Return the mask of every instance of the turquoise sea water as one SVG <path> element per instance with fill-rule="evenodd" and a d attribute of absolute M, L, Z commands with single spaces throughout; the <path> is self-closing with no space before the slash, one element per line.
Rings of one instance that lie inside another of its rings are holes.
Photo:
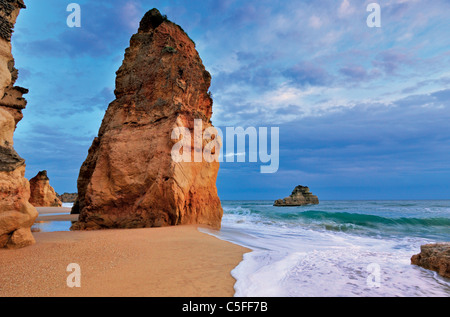
<path fill-rule="evenodd" d="M 450 242 L 450 201 L 324 201 L 319 205 L 300 207 L 273 207 L 273 201 L 223 201 L 224 214 L 221 232 L 205 231 L 218 237 L 251 248 L 253 252 L 246 254 L 242 263 L 232 272 L 237 281 L 235 288 L 237 296 L 281 296 L 285 297 L 308 296 L 441 296 L 450 296 L 450 281 L 439 276 L 435 273 L 410 264 L 411 256 L 420 252 L 420 246 L 427 243 Z"/>

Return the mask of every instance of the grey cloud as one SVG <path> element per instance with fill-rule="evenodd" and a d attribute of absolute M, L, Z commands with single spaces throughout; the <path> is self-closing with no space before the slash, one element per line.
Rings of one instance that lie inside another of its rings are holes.
<path fill-rule="evenodd" d="M 360 66 L 347 66 L 340 69 L 340 73 L 341 73 L 347 77 L 348 77 L 354 80 L 363 80 L 367 78 L 368 76 L 366 69 Z"/>
<path fill-rule="evenodd" d="M 329 74 L 327 70 L 317 65 L 312 62 L 303 62 L 298 64 L 283 72 L 283 75 L 292 80 L 293 83 L 299 86 L 311 85 L 312 86 L 325 86 L 331 84 L 333 78 L 331 74 Z"/>
<path fill-rule="evenodd" d="M 384 70 L 386 74 L 390 75 L 395 74 L 400 67 L 404 65 L 412 64 L 412 58 L 407 54 L 399 50 L 393 49 L 389 49 L 391 50 L 386 50 L 380 53 L 376 57 L 376 59 L 372 62 L 374 66 L 380 68 Z"/>

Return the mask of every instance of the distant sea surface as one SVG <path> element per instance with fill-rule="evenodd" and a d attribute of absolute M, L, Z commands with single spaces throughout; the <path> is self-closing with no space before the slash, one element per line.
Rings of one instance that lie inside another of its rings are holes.
<path fill-rule="evenodd" d="M 420 252 L 420 245 L 439 242 L 450 242 L 450 201 L 445 201 L 324 201 L 317 205 L 301 207 L 273 207 L 273 201 L 223 201 L 224 214 L 221 232 L 202 230 L 219 238 L 250 248 L 253 252 L 245 254 L 243 262 L 231 272 L 237 281 L 235 288 L 237 297 L 373 297 L 421 297 L 450 296 L 450 280 L 441 277 L 436 273 L 411 265 L 411 256 Z"/>

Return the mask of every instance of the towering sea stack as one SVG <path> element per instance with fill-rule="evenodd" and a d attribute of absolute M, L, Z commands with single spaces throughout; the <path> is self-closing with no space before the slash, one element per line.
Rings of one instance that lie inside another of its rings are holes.
<path fill-rule="evenodd" d="M 219 162 L 210 163 L 203 161 L 198 163 L 174 162 L 171 155 L 174 144 L 178 142 L 171 139 L 172 131 L 176 128 L 188 128 L 194 136 L 194 120 L 200 119 L 204 129 L 211 128 L 212 100 L 208 92 L 212 78 L 204 67 L 193 42 L 179 26 L 171 22 L 156 9 L 152 9 L 143 17 L 137 34 L 133 35 L 122 65 L 116 74 L 116 100 L 109 105 L 101 126 L 98 137 L 94 139 L 86 160 L 81 168 L 78 180 L 78 198 L 72 210 L 73 214 L 80 213 L 79 221 L 73 225 L 72 230 L 156 227 L 189 224 L 203 224 L 216 228 L 220 228 L 223 212 L 217 192 L 216 181 L 219 168 Z M 200 147 L 193 147 L 192 153 L 200 152 L 205 145 L 200 143 Z"/>
<path fill-rule="evenodd" d="M 35 177 L 30 180 L 30 185 L 31 193 L 29 201 L 33 206 L 38 207 L 61 207 L 63 202 L 58 198 L 56 193 L 53 188 L 50 184 L 50 181 L 47 175 L 47 171 L 44 170 L 38 173 Z"/>
<path fill-rule="evenodd" d="M 295 188 L 290 196 L 286 198 L 275 201 L 274 206 L 280 207 L 301 206 L 310 205 L 314 205 L 319 204 L 319 200 L 317 196 L 313 195 L 310 191 L 308 187 L 302 186 L 300 185 Z"/>
<path fill-rule="evenodd" d="M 23 118 L 22 111 L 26 105 L 26 100 L 21 96 L 29 91 L 28 90 L 14 85 L 18 77 L 18 71 L 14 66 L 14 61 L 11 51 L 11 37 L 19 10 L 26 7 L 22 0 L 0 0 L 0 127 L 0 248 L 20 248 L 31 244 L 35 242 L 30 229 L 38 214 L 35 208 L 29 203 L 30 189 L 28 180 L 24 178 L 25 170 L 25 161 L 16 152 L 13 147 L 13 135 L 19 121 Z"/>

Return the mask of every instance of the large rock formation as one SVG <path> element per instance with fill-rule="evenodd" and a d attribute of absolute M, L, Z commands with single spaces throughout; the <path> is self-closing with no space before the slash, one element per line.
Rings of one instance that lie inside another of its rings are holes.
<path fill-rule="evenodd" d="M 429 270 L 436 271 L 440 275 L 447 278 L 450 278 L 450 243 L 442 243 L 438 244 L 432 244 L 421 246 L 421 253 L 412 257 L 410 262 L 414 265 L 417 265 Z"/>
<path fill-rule="evenodd" d="M 116 100 L 109 105 L 97 137 L 93 142 L 86 160 L 81 168 L 78 180 L 78 198 L 71 213 L 80 213 L 79 221 L 73 225 L 72 230 L 155 227 L 188 224 L 202 224 L 220 228 L 223 211 L 217 193 L 216 182 L 219 166 L 218 162 L 176 163 L 170 155 L 175 142 L 171 138 L 172 131 L 179 126 L 194 130 L 194 119 L 200 119 L 204 130 L 211 127 L 212 100 L 208 92 L 212 78 L 204 67 L 193 42 L 181 28 L 154 9 L 144 15 L 137 34 L 133 35 L 122 65 L 116 74 Z M 204 141 L 199 147 L 194 147 L 192 153 L 200 153 L 205 145 Z"/>
<path fill-rule="evenodd" d="M 18 122 L 23 118 L 22 111 L 26 105 L 26 100 L 21 96 L 29 91 L 28 90 L 14 85 L 18 77 L 18 71 L 14 66 L 14 61 L 11 51 L 11 37 L 16 19 L 20 10 L 25 7 L 23 0 L 0 0 L 0 127 L 0 247 L 17 248 L 26 246 L 35 242 L 30 229 L 38 215 L 37 211 L 29 202 L 30 190 L 29 183 L 25 177 L 25 161 L 16 152 L 13 147 L 13 134 Z"/>
<path fill-rule="evenodd" d="M 47 174 L 47 171 L 44 170 L 39 172 L 35 177 L 30 180 L 30 187 L 31 193 L 29 201 L 33 206 L 38 207 L 61 207 L 63 202 L 58 198 L 56 193 L 52 186 L 50 185 L 50 181 Z"/>
<path fill-rule="evenodd" d="M 290 196 L 286 198 L 275 201 L 274 206 L 280 207 L 299 206 L 311 205 L 315 204 L 319 204 L 319 200 L 317 196 L 313 195 L 310 191 L 308 187 L 302 186 L 300 185 L 295 188 Z"/>

